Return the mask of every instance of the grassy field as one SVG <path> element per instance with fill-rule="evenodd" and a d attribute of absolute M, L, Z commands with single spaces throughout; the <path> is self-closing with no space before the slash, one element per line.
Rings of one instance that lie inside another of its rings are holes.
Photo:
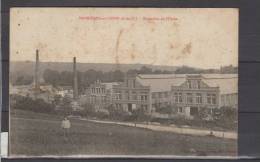
<path fill-rule="evenodd" d="M 69 135 L 69 140 L 67 140 L 63 137 L 63 133 L 60 127 L 61 122 L 61 118 L 54 115 L 51 116 L 29 112 L 19 111 L 11 114 L 11 140 L 10 149 L 11 155 L 29 155 L 33 156 L 44 155 L 80 155 L 78 154 L 90 155 L 169 155 L 236 155 L 237 141 L 224 139 L 213 137 L 202 137 L 182 135 L 163 132 L 157 132 L 145 129 L 109 124 L 94 123 L 86 121 L 74 120 L 71 121 L 72 125 Z"/>

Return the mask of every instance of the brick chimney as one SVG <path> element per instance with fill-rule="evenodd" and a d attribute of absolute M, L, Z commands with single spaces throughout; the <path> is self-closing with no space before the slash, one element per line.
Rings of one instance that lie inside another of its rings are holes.
<path fill-rule="evenodd" d="M 35 91 L 37 91 L 38 92 L 40 88 L 39 85 L 39 51 L 37 48 L 36 52 L 36 56 L 35 69 L 34 79 L 35 87 Z"/>
<path fill-rule="evenodd" d="M 73 98 L 76 99 L 78 98 L 78 81 L 77 76 L 76 61 L 76 57 L 74 57 L 73 60 Z"/>

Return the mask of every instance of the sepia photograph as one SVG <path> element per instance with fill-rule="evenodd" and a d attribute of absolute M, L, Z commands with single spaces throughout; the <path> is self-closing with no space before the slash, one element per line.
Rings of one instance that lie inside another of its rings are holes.
<path fill-rule="evenodd" d="M 15 7 L 10 9 L 10 43 L 9 104 L 10 110 L 9 157 L 150 157 L 237 157 L 238 122 L 238 9 L 234 8 L 97 8 L 91 7 L 81 8 Z"/>

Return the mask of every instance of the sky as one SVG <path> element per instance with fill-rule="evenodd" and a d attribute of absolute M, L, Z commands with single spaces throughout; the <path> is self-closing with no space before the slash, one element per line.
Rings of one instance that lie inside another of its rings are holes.
<path fill-rule="evenodd" d="M 35 50 L 38 49 L 41 61 L 52 62 L 72 62 L 72 57 L 77 57 L 77 62 L 88 63 L 92 63 L 145 64 L 177 66 L 186 65 L 201 68 L 218 68 L 221 66 L 229 65 L 238 66 L 238 9 L 230 8 L 223 9 L 168 8 L 87 8 L 11 8 L 10 15 L 10 61 L 35 61 Z"/>

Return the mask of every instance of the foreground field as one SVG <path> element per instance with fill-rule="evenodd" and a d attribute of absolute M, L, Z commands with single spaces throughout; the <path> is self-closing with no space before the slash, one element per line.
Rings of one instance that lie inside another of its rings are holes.
<path fill-rule="evenodd" d="M 63 137 L 63 133 L 60 127 L 61 119 L 58 117 L 45 115 L 34 113 L 29 115 L 25 112 L 12 114 L 11 121 L 11 143 L 10 147 L 11 155 L 29 155 L 33 156 L 44 155 L 80 155 L 78 154 L 90 155 L 168 155 L 236 155 L 236 140 L 231 140 L 205 136 L 205 137 L 190 136 L 164 132 L 157 132 L 145 129 L 111 124 L 97 123 L 87 121 L 73 120 L 71 121 L 72 127 L 69 133 L 69 139 L 67 140 Z"/>

